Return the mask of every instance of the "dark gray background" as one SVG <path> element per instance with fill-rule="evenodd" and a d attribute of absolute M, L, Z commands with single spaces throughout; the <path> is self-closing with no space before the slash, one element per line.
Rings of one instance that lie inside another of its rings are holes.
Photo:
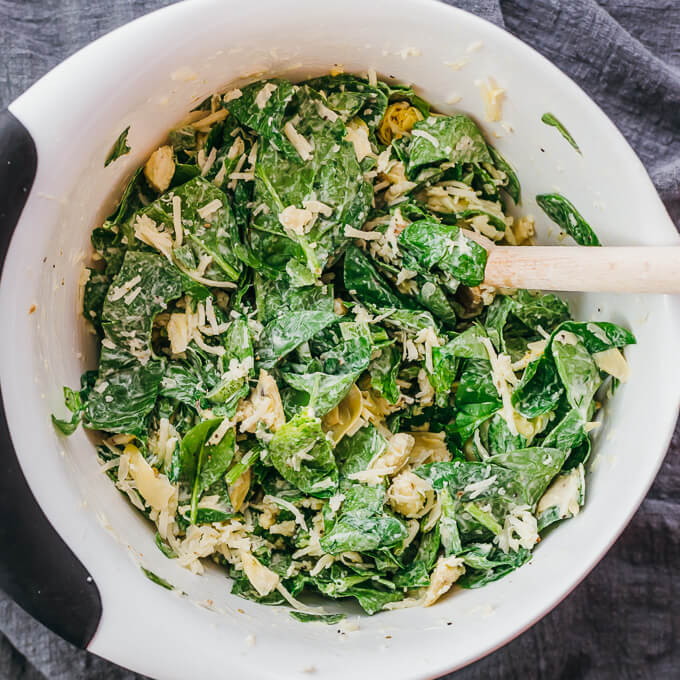
<path fill-rule="evenodd" d="M 680 460 L 680 428 L 676 428 L 671 448 L 661 472 L 636 516 L 611 551 L 565 602 L 519 638 L 483 660 L 455 674 L 455 680 L 528 679 L 564 680 L 589 679 L 657 679 L 680 678 Z M 680 0 L 454 0 L 449 3 L 469 9 L 505 27 L 544 54 L 581 85 L 604 108 L 640 155 L 677 225 L 680 225 Z M 53 66 L 95 38 L 140 15 L 171 3 L 166 0 L 0 0 L 0 106 L 7 104 Z M 71 646 L 45 630 L 0 592 L 0 679 L 29 680 L 134 679 L 140 677 Z M 653 428 L 654 422 L 640 425 Z"/>

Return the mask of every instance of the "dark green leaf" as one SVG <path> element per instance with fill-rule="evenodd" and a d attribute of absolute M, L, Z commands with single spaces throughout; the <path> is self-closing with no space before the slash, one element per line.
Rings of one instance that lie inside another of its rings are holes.
<path fill-rule="evenodd" d="M 301 413 L 277 430 L 269 444 L 269 458 L 282 477 L 306 494 L 322 498 L 332 497 L 338 484 L 338 471 L 331 447 L 322 430 L 319 420 L 305 413 Z"/>
<path fill-rule="evenodd" d="M 576 335 L 569 337 L 569 331 L 562 331 L 557 333 L 551 343 L 552 355 L 560 378 L 565 388 L 567 399 L 573 408 L 578 409 L 583 415 L 587 413 L 595 393 L 602 382 L 598 368 L 585 346 Z"/>
<path fill-rule="evenodd" d="M 507 468 L 513 471 L 517 474 L 522 490 L 522 494 L 526 504 L 533 506 L 541 497 L 552 480 L 561 468 L 568 454 L 568 450 L 542 447 L 533 447 L 497 454 L 487 459 L 486 463 L 493 464 Z"/>
<path fill-rule="evenodd" d="M 536 196 L 536 202 L 542 209 L 561 229 L 572 237 L 580 246 L 600 246 L 600 242 L 594 231 L 569 200 L 559 194 L 544 194 Z"/>
<path fill-rule="evenodd" d="M 130 127 L 129 125 L 119 136 L 110 151 L 105 161 L 104 165 L 105 167 L 120 157 L 129 153 L 131 150 L 127 143 L 127 138 Z"/>
<path fill-rule="evenodd" d="M 401 308 L 410 306 L 404 297 L 395 292 L 387 282 L 379 273 L 365 253 L 355 246 L 350 246 L 345 253 L 344 262 L 344 281 L 345 287 L 350 294 L 363 304 L 384 308 Z"/>
<path fill-rule="evenodd" d="M 518 551 L 512 551 L 505 553 L 489 544 L 476 543 L 467 547 L 461 555 L 466 565 L 466 572 L 458 579 L 457 584 L 467 589 L 478 588 L 499 579 L 523 565 L 530 559 L 531 555 L 530 551 L 520 547 Z"/>
<path fill-rule="evenodd" d="M 564 389 L 551 355 L 544 353 L 540 358 L 528 364 L 519 383 L 515 388 L 511 397 L 511 401 L 515 410 L 526 418 L 532 418 L 548 413 L 556 408 Z"/>
<path fill-rule="evenodd" d="M 493 146 L 488 145 L 488 149 L 491 156 L 493 166 L 498 170 L 504 173 L 507 177 L 507 183 L 501 186 L 513 200 L 516 205 L 519 205 L 521 201 L 521 186 L 516 173 L 514 170 Z"/>
<path fill-rule="evenodd" d="M 382 83 L 377 86 L 370 85 L 367 80 L 348 74 L 339 74 L 335 76 L 325 76 L 306 81 L 306 85 L 319 92 L 325 93 L 328 106 L 342 117 L 344 122 L 349 122 L 353 117 L 357 116 L 364 120 L 370 129 L 375 129 L 380 123 L 387 106 L 388 99 Z"/>
<path fill-rule="evenodd" d="M 576 142 L 564 125 L 550 112 L 542 114 L 541 121 L 547 125 L 555 127 L 561 135 L 577 152 L 581 153 L 580 149 Z"/>
<path fill-rule="evenodd" d="M 328 625 L 332 625 L 337 623 L 345 618 L 345 614 L 340 613 L 334 614 L 314 614 L 292 610 L 289 613 L 291 617 L 301 622 L 313 622 L 324 623 Z"/>
<path fill-rule="evenodd" d="M 372 361 L 369 368 L 369 372 L 371 377 L 371 386 L 389 402 L 395 405 L 399 399 L 400 391 L 396 382 L 401 364 L 401 353 L 395 345 L 389 345 L 381 350 L 380 355 Z"/>
<path fill-rule="evenodd" d="M 153 572 L 143 567 L 140 567 L 145 576 L 151 581 L 156 584 L 168 590 L 174 590 L 174 586 L 164 579 L 157 575 Z"/>
<path fill-rule="evenodd" d="M 454 164 L 465 163 L 490 163 L 492 160 L 485 141 L 476 124 L 467 116 L 463 114 L 457 114 L 453 116 L 430 116 L 424 120 L 416 123 L 413 128 L 411 141 L 408 149 L 409 157 L 408 169 L 410 177 L 416 169 L 422 166 L 446 161 Z M 431 138 L 437 141 L 436 145 L 432 142 Z M 418 132 L 426 134 L 419 137 Z"/>
<path fill-rule="evenodd" d="M 423 268 L 430 272 L 435 267 L 465 284 L 471 286 L 479 285 L 483 281 L 487 255 L 486 250 L 475 242 L 465 237 L 457 226 L 442 224 L 431 218 L 411 223 L 401 233 L 399 237 L 400 244 L 411 252 Z"/>
<path fill-rule="evenodd" d="M 63 434 L 67 436 L 71 435 L 77 428 L 80 421 L 80 415 L 75 413 L 70 421 L 56 418 L 54 415 L 51 415 L 52 422 L 55 427 Z"/>
<path fill-rule="evenodd" d="M 337 445 L 335 451 L 335 456 L 342 474 L 344 478 L 351 474 L 368 469 L 370 463 L 384 452 L 387 443 L 372 424 L 360 429 L 354 434 L 343 437 Z"/>

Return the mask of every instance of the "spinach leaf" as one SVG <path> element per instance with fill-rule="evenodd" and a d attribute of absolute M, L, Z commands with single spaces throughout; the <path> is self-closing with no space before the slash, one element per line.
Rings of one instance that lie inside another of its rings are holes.
<path fill-rule="evenodd" d="M 168 362 L 164 374 L 159 391 L 159 396 L 171 398 L 195 410 L 197 404 L 207 391 L 213 388 L 215 384 L 217 370 L 215 364 L 191 346 L 186 349 L 186 359 L 178 359 Z"/>
<path fill-rule="evenodd" d="M 290 105 L 293 115 L 283 124 L 290 134 L 293 130 L 311 145 L 304 159 L 296 152 L 293 156 L 282 153 L 272 138 L 260 137 L 255 172 L 254 210 L 249 232 L 250 246 L 263 265 L 262 272 L 275 279 L 285 269 L 290 259 L 297 259 L 317 277 L 326 262 L 344 247 L 348 240 L 344 235 L 345 224 L 364 223 L 372 200 L 372 185 L 363 179 L 353 144 L 345 139 L 345 127 L 340 119 L 330 120 L 321 107 L 323 99 L 308 86 L 301 86 L 295 93 Z M 279 219 L 280 213 L 289 206 L 301 207 L 309 199 L 321 202 L 330 209 L 329 215 L 319 214 L 306 235 L 285 229 Z"/>
<path fill-rule="evenodd" d="M 533 506 L 543 494 L 554 477 L 560 470 L 568 454 L 568 450 L 543 447 L 533 447 L 497 454 L 487 459 L 486 463 L 501 466 L 515 472 L 522 490 L 522 496 L 527 505 Z"/>
<path fill-rule="evenodd" d="M 486 315 L 485 326 L 489 335 L 498 351 L 508 351 L 509 346 L 513 339 L 518 337 L 533 338 L 540 329 L 546 332 L 551 332 L 561 323 L 571 318 L 569 307 L 566 303 L 553 294 L 536 294 L 519 289 L 514 296 L 497 296 L 489 307 Z"/>
<path fill-rule="evenodd" d="M 96 242 L 99 235 L 103 232 L 110 232 L 114 233 L 111 227 L 120 224 L 137 210 L 143 207 L 142 194 L 141 175 L 143 168 L 137 169 L 128 182 L 124 190 L 116 210 L 109 216 L 102 227 L 95 228 L 92 233 L 91 239 L 94 247 L 98 250 Z"/>
<path fill-rule="evenodd" d="M 564 139 L 579 153 L 581 153 L 580 149 L 573 137 L 566 128 L 552 113 L 546 112 L 541 117 L 542 122 L 549 126 L 555 127 Z"/>
<path fill-rule="evenodd" d="M 369 368 L 369 372 L 371 379 L 371 386 L 391 404 L 396 404 L 400 396 L 400 391 L 396 381 L 401 364 L 401 353 L 395 345 L 390 345 L 380 350 L 380 355 L 372 361 Z"/>
<path fill-rule="evenodd" d="M 455 426 L 451 429 L 457 433 L 462 441 L 468 439 L 479 426 L 501 408 L 502 402 L 495 387 L 491 373 L 491 366 L 488 360 L 475 359 L 467 361 L 460 378 L 455 400 L 456 410 Z"/>
<path fill-rule="evenodd" d="M 319 358 L 305 365 L 297 365 L 291 362 L 283 366 L 279 376 L 295 390 L 296 394 L 292 400 L 296 405 L 312 407 L 318 416 L 324 415 L 335 407 L 346 395 L 350 388 L 368 366 L 372 349 L 371 339 L 363 335 L 358 334 L 337 342 L 332 346 L 324 350 Z M 346 329 L 348 324 L 344 323 L 340 325 Z"/>
<path fill-rule="evenodd" d="M 342 485 L 342 492 L 346 495 L 342 507 L 331 529 L 321 537 L 320 544 L 325 553 L 337 554 L 347 551 L 364 552 L 397 546 L 407 535 L 406 525 L 403 521 L 383 511 L 385 489 L 380 485 L 372 487 L 356 483 L 348 483 Z"/>
<path fill-rule="evenodd" d="M 464 359 L 488 359 L 488 352 L 485 346 L 479 339 L 486 337 L 486 332 L 480 325 L 474 325 L 464 331 L 455 335 L 446 345 L 438 348 L 433 348 L 433 352 L 439 348 L 441 356 L 447 356 Z"/>
<path fill-rule="evenodd" d="M 141 570 L 148 579 L 154 583 L 168 590 L 174 590 L 174 586 L 164 579 L 159 576 L 153 572 L 145 568 L 140 566 Z"/>
<path fill-rule="evenodd" d="M 280 151 L 292 158 L 297 153 L 291 143 L 282 132 L 284 115 L 288 104 L 293 96 L 294 88 L 290 82 L 282 79 L 270 79 L 251 83 L 241 89 L 241 96 L 224 104 L 238 122 L 254 131 L 262 138 L 268 139 Z"/>
<path fill-rule="evenodd" d="M 89 396 L 85 412 L 84 426 L 93 429 L 144 436 L 147 430 L 146 417 L 155 406 L 159 385 L 164 373 L 164 361 L 150 360 L 143 364 L 133 358 L 128 357 L 126 363 L 120 363 L 121 353 L 102 348 L 99 376 L 95 387 Z"/>
<path fill-rule="evenodd" d="M 349 586 L 344 584 L 341 580 L 323 581 L 317 578 L 314 584 L 317 589 L 324 595 L 335 598 L 354 597 L 365 612 L 370 615 L 374 614 L 383 609 L 385 605 L 391 602 L 402 600 L 404 596 L 403 592 L 392 590 L 382 590 L 377 587 L 372 587 L 364 585 Z M 356 579 L 360 582 L 364 582 L 370 579 L 370 577 L 356 575 Z"/>
<path fill-rule="evenodd" d="M 430 583 L 430 574 L 436 562 L 441 542 L 439 527 L 438 523 L 434 529 L 422 535 L 419 545 L 411 564 L 405 569 L 395 575 L 394 582 L 397 587 L 404 588 L 414 588 L 427 587 Z"/>
<path fill-rule="evenodd" d="M 343 437 L 336 446 L 335 455 L 342 476 L 346 477 L 351 474 L 368 469 L 370 463 L 385 451 L 387 442 L 372 424 L 360 429 L 353 435 Z"/>
<path fill-rule="evenodd" d="M 431 314 L 427 311 L 407 309 L 387 309 L 378 307 L 371 309 L 379 315 L 384 315 L 383 322 L 399 331 L 405 331 L 408 336 L 416 335 L 422 330 L 426 328 L 431 328 L 438 332 L 438 327 Z"/>
<path fill-rule="evenodd" d="M 232 319 L 222 338 L 222 343 L 227 351 L 221 359 L 224 370 L 221 380 L 206 395 L 207 400 L 219 406 L 220 413 L 233 417 L 237 409 L 240 399 L 246 397 L 249 391 L 248 378 L 253 372 L 253 359 L 254 355 L 249 326 L 244 316 Z M 249 359 L 250 367 L 246 375 L 235 377 L 232 370 L 243 365 Z"/>
<path fill-rule="evenodd" d="M 486 445 L 488 452 L 492 455 L 522 449 L 526 447 L 527 441 L 521 434 L 513 435 L 510 431 L 506 422 L 498 413 L 490 419 L 488 429 L 486 435 Z"/>
<path fill-rule="evenodd" d="M 290 314 L 301 311 L 320 311 L 329 312 L 333 311 L 333 294 L 332 287 L 325 285 L 319 286 L 291 287 L 285 278 L 274 281 L 255 275 L 255 292 L 257 316 L 257 320 L 265 326 L 270 322 L 283 315 Z"/>
<path fill-rule="evenodd" d="M 305 310 L 287 314 L 269 323 L 260 337 L 258 343 L 257 358 L 260 366 L 264 368 L 270 368 L 281 358 L 302 343 L 310 339 L 320 331 L 337 321 L 338 317 L 331 311 L 323 311 Z"/>
<path fill-rule="evenodd" d="M 438 526 L 440 535 L 441 544 L 444 552 L 444 556 L 457 555 L 462 549 L 462 545 L 456 517 L 456 505 L 448 488 L 442 488 L 439 492 L 439 498 L 441 505 L 441 513 Z"/>
<path fill-rule="evenodd" d="M 569 410 L 556 426 L 548 433 L 543 442 L 544 447 L 553 447 L 568 451 L 580 445 L 587 437 L 584 427 L 587 421 L 586 416 L 579 408 Z M 571 457 L 567 461 L 571 461 Z"/>
<path fill-rule="evenodd" d="M 84 403 L 86 402 L 92 387 L 94 383 L 92 379 L 96 375 L 91 372 L 86 372 L 81 379 L 81 389 L 78 393 L 67 386 L 63 386 L 64 401 L 67 408 L 72 414 L 71 420 L 65 420 L 59 419 L 52 415 L 51 418 L 54 425 L 61 433 L 67 436 L 73 433 L 79 424 L 84 408 Z"/>
<path fill-rule="evenodd" d="M 494 167 L 498 170 L 504 173 L 507 177 L 507 182 L 502 187 L 510 196 L 515 204 L 519 205 L 521 201 L 521 186 L 516 173 L 514 170 L 493 146 L 487 145 L 488 150 Z"/>
<path fill-rule="evenodd" d="M 433 368 L 432 372 L 428 374 L 428 379 L 432 387 L 435 391 L 435 402 L 440 407 L 446 407 L 449 402 L 449 397 L 460 366 L 460 359 L 446 350 L 445 347 L 437 347 L 432 349 L 432 358 Z"/>
<path fill-rule="evenodd" d="M 551 355 L 544 352 L 540 358 L 528 364 L 519 383 L 515 388 L 511 397 L 511 402 L 515 410 L 526 418 L 533 418 L 550 412 L 555 409 L 564 391 L 557 369 Z"/>
<path fill-rule="evenodd" d="M 123 263 L 110 288 L 103 306 L 102 317 L 102 326 L 108 340 L 123 348 L 133 356 L 149 357 L 151 329 L 155 316 L 166 308 L 168 302 L 179 297 L 183 290 L 180 272 L 165 259 L 154 253 L 129 250 L 125 255 Z"/>
<path fill-rule="evenodd" d="M 83 297 L 83 315 L 86 320 L 92 323 L 97 332 L 101 334 L 102 330 L 101 323 L 101 318 L 102 310 L 106 295 L 111 283 L 111 279 L 105 274 L 92 269 L 88 269 L 89 273 L 87 281 L 84 288 Z"/>
<path fill-rule="evenodd" d="M 282 122 L 286 107 L 292 98 L 295 87 L 288 81 L 281 79 L 276 78 L 256 81 L 240 88 L 241 95 L 223 104 L 234 118 L 242 125 L 250 128 L 260 136 L 268 136 L 272 131 L 282 127 Z"/>
<path fill-rule="evenodd" d="M 198 457 L 205 442 L 221 421 L 221 419 L 212 419 L 200 422 L 188 431 L 181 440 L 180 447 L 175 452 L 172 459 L 171 467 L 168 477 L 173 484 L 178 481 L 193 487 L 196 476 Z"/>
<path fill-rule="evenodd" d="M 170 145 L 172 146 L 175 153 L 183 151 L 192 150 L 197 146 L 197 138 L 198 132 L 193 126 L 188 125 L 171 130 L 168 137 Z"/>
<path fill-rule="evenodd" d="M 235 450 L 235 431 L 232 427 L 223 435 L 219 442 L 212 444 L 209 439 L 222 422 L 221 418 L 208 421 L 204 421 L 195 427 L 200 427 L 206 423 L 210 423 L 210 427 L 205 428 L 190 438 L 191 450 L 188 443 L 184 450 L 184 455 L 191 455 L 195 460 L 195 474 L 191 499 L 191 512 L 190 519 L 191 523 L 196 523 L 198 511 L 198 502 L 205 491 L 225 474 L 234 456 Z M 199 448 L 194 447 L 200 439 L 200 435 L 204 435 Z M 182 439 L 182 445 L 187 437 Z"/>
<path fill-rule="evenodd" d="M 438 491 L 448 489 L 451 499 L 462 502 L 491 499 L 498 496 L 498 489 L 503 488 L 506 492 L 500 496 L 506 496 L 506 500 L 513 502 L 521 501 L 525 497 L 525 493 L 517 474 L 508 467 L 489 461 L 482 462 L 457 461 L 431 463 L 418 467 L 413 471 L 420 477 L 430 482 L 433 488 Z M 480 490 L 474 485 L 491 478 L 495 478 L 493 483 Z"/>
<path fill-rule="evenodd" d="M 385 92 L 382 83 L 376 86 L 371 86 L 366 80 L 350 74 L 339 74 L 335 76 L 324 76 L 306 81 L 306 85 L 319 92 L 325 94 L 328 106 L 342 117 L 343 122 L 348 122 L 356 116 L 362 119 L 373 131 L 381 121 L 387 106 L 389 93 Z"/>
<path fill-rule="evenodd" d="M 319 419 L 307 413 L 300 413 L 282 427 L 277 430 L 269 444 L 269 459 L 281 476 L 303 492 L 321 498 L 331 497 L 338 485 L 338 471 L 330 444 L 323 433 Z"/>
<path fill-rule="evenodd" d="M 400 234 L 399 241 L 404 248 L 408 249 L 425 270 L 430 271 L 436 267 L 468 286 L 478 286 L 483 280 L 487 256 L 486 250 L 475 242 L 465 237 L 457 226 L 442 224 L 431 218 L 410 223 Z"/>
<path fill-rule="evenodd" d="M 580 246 L 598 246 L 602 244 L 590 226 L 570 201 L 560 194 L 543 194 L 536 196 L 536 201 L 539 206 L 561 229 L 572 237 Z"/>
<path fill-rule="evenodd" d="M 199 502 L 204 492 L 221 479 L 227 470 L 234 456 L 235 450 L 235 428 L 230 428 L 217 443 L 211 443 L 210 438 L 223 421 L 220 417 L 200 422 L 186 433 L 173 456 L 168 476 L 171 482 L 182 482 L 191 488 L 191 497 L 189 523 L 196 524 L 200 521 L 221 521 L 211 519 L 210 516 L 199 518 Z M 207 515 L 215 514 L 210 510 Z"/>
<path fill-rule="evenodd" d="M 464 588 L 472 589 L 481 587 L 489 583 L 499 579 L 523 565 L 531 558 L 531 551 L 521 547 L 516 551 L 504 552 L 488 543 L 476 543 L 467 546 L 461 556 L 466 564 L 466 572 L 458 579 L 457 584 Z"/>
<path fill-rule="evenodd" d="M 552 353 L 556 368 L 565 389 L 567 399 L 572 407 L 579 410 L 583 414 L 587 414 L 594 396 L 602 381 L 597 366 L 585 346 L 577 336 L 568 337 L 565 331 L 556 335 L 551 344 Z"/>
<path fill-rule="evenodd" d="M 69 436 L 76 430 L 78 425 L 80 422 L 80 414 L 73 414 L 71 420 L 65 420 L 57 418 L 53 413 L 51 419 L 54 426 L 64 435 Z"/>
<path fill-rule="evenodd" d="M 368 306 L 397 309 L 407 307 L 411 307 L 406 298 L 395 292 L 387 282 L 378 272 L 374 265 L 365 253 L 355 246 L 350 246 L 345 253 L 344 260 L 344 284 L 347 291 L 361 303 Z"/>
<path fill-rule="evenodd" d="M 432 313 L 435 317 L 439 319 L 450 328 L 456 327 L 457 317 L 454 305 L 447 296 L 445 286 L 440 284 L 437 276 L 420 272 L 416 277 L 417 291 L 414 297 L 420 305 Z M 449 287 L 453 280 L 450 280 L 446 282 Z"/>
<path fill-rule="evenodd" d="M 568 331 L 578 336 L 588 352 L 592 354 L 610 349 L 611 347 L 621 348 L 627 345 L 636 343 L 635 336 L 628 330 L 615 324 L 607 322 L 578 322 L 570 321 L 561 325 L 557 330 L 563 330 Z"/>
<path fill-rule="evenodd" d="M 491 157 L 485 141 L 477 125 L 465 114 L 457 114 L 453 116 L 430 116 L 414 125 L 410 144 L 408 148 L 408 168 L 409 176 L 413 176 L 415 170 L 423 166 L 446 161 L 454 164 L 465 163 L 492 163 Z"/>
<path fill-rule="evenodd" d="M 165 368 L 164 361 L 153 358 L 150 345 L 151 331 L 154 317 L 165 308 L 170 300 L 179 297 L 182 291 L 180 272 L 161 257 L 153 253 L 128 250 L 120 270 L 113 281 L 103 306 L 102 325 L 106 337 L 103 342 L 97 383 L 89 395 L 86 410 L 86 426 L 93 429 L 142 435 L 145 429 L 145 418 L 154 406 Z"/>
<path fill-rule="evenodd" d="M 461 363 L 461 359 L 467 358 L 482 359 L 488 359 L 487 350 L 479 340 L 480 337 L 485 337 L 484 329 L 475 325 L 457 335 L 444 346 L 432 348 L 433 372 L 428 376 L 431 384 L 435 391 L 436 403 L 441 407 L 445 407 L 448 403 L 450 393 Z"/>
<path fill-rule="evenodd" d="M 128 125 L 118 137 L 107 157 L 104 164 L 105 167 L 122 156 L 128 154 L 131 150 L 127 143 L 127 138 L 130 128 Z"/>
<path fill-rule="evenodd" d="M 237 281 L 242 270 L 242 264 L 234 253 L 234 247 L 239 241 L 234 217 L 227 196 L 205 178 L 198 176 L 173 190 L 162 195 L 145 208 L 131 216 L 122 227 L 127 235 L 130 244 L 135 243 L 135 224 L 138 219 L 146 217 L 152 220 L 158 226 L 162 225 L 167 233 L 174 234 L 173 207 L 173 196 L 179 197 L 182 226 L 184 234 L 184 245 L 174 250 L 175 259 L 188 271 L 196 269 L 202 256 L 212 258 L 203 275 L 204 279 L 218 282 Z M 215 209 L 203 216 L 200 211 L 212 205 Z"/>
<path fill-rule="evenodd" d="M 334 614 L 315 614 L 292 610 L 289 612 L 290 616 L 300 622 L 313 622 L 324 623 L 328 625 L 332 625 L 337 623 L 345 618 L 345 614 L 340 613 Z"/>
<path fill-rule="evenodd" d="M 288 407 L 294 406 L 296 411 L 298 407 L 309 407 L 314 409 L 315 414 L 321 417 L 333 409 L 346 395 L 356 379 L 354 375 L 345 373 L 337 374 L 327 374 L 322 372 L 298 373 L 287 371 L 280 371 L 279 376 L 296 391 L 289 397 Z"/>
<path fill-rule="evenodd" d="M 170 184 L 170 188 L 175 188 L 202 174 L 200 168 L 196 165 L 176 163 L 175 168 L 175 172 Z"/>
<path fill-rule="evenodd" d="M 529 328 L 536 331 L 539 327 L 550 333 L 558 324 L 569 319 L 571 315 L 567 303 L 552 293 L 542 294 L 533 294 L 528 291 L 520 289 L 516 292 L 516 297 L 512 298 L 513 302 L 511 309 L 511 313 Z"/>
<path fill-rule="evenodd" d="M 450 496 L 451 502 L 447 509 L 448 516 L 456 521 L 456 526 L 462 545 L 471 540 L 480 540 L 481 536 L 492 536 L 500 533 L 506 515 L 514 504 L 525 504 L 527 496 L 517 472 L 507 467 L 494 463 L 490 459 L 482 463 L 456 460 L 451 462 L 432 463 L 416 468 L 415 473 L 430 482 L 434 489 L 440 491 L 446 489 Z M 453 534 L 450 545 L 457 545 Z"/>

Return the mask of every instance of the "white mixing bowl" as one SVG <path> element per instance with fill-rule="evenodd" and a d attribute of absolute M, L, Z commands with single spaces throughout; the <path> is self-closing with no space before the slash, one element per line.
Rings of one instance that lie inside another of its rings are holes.
<path fill-rule="evenodd" d="M 336 626 L 297 623 L 281 608 L 270 608 L 232 596 L 223 572 L 216 569 L 198 578 L 164 557 L 155 546 L 151 527 L 100 471 L 91 440 L 81 429 L 69 439 L 56 436 L 49 413 L 62 410 L 61 385 L 77 385 L 81 371 L 95 364 L 95 343 L 82 324 L 77 306 L 77 283 L 91 229 L 109 213 L 129 176 L 190 108 L 209 94 L 269 73 L 293 80 L 324 73 L 337 63 L 349 72 L 375 71 L 415 85 L 441 111 L 463 110 L 483 122 L 483 106 L 476 80 L 492 76 L 507 91 L 502 117 L 514 128 L 510 134 L 499 124 L 483 124 L 493 142 L 518 171 L 525 199 L 522 211 L 535 214 L 541 240 L 549 241 L 549 225 L 531 197 L 558 188 L 578 206 L 605 244 L 678 245 L 678 235 L 639 160 L 607 117 L 576 85 L 532 49 L 500 29 L 470 14 L 427 0 L 280 1 L 195 0 L 174 5 L 140 19 L 100 39 L 56 68 L 8 108 L 33 138 L 37 151 L 37 172 L 30 192 L 15 191 L 27 200 L 7 252 L 0 287 L 2 319 L 0 374 L 6 416 L 17 458 L 40 508 L 86 570 L 65 551 L 16 481 L 5 485 L 4 536 L 13 535 L 17 551 L 4 545 L 4 586 L 39 618 L 96 654 L 153 677 L 295 678 L 314 668 L 321 679 L 370 677 L 394 680 L 432 677 L 468 664 L 519 634 L 563 599 L 607 551 L 638 507 L 662 462 L 677 414 L 680 391 L 680 299 L 661 296 L 587 295 L 572 299 L 576 318 L 610 320 L 631 328 L 639 341 L 627 352 L 633 376 L 606 407 L 605 426 L 597 433 L 586 508 L 542 541 L 529 565 L 481 590 L 457 591 L 432 608 L 393 611 L 359 619 L 359 630 L 339 634 Z M 10 179 L 30 170 L 30 142 L 17 123 L 5 115 L 1 155 L 18 167 Z M 104 160 L 116 136 L 129 124 L 132 152 L 105 169 Z M 580 156 L 539 117 L 552 110 L 567 126 L 584 152 Z M 172 595 L 143 577 L 139 563 L 176 585 L 186 596 Z M 11 211 L 20 208 L 8 190 L 2 200 L 4 226 L 12 231 Z M 10 469 L 15 458 L 7 445 L 2 452 L 2 468 Z M 464 57 L 469 63 L 459 70 L 450 65 Z M 455 93 L 463 98 L 455 106 L 447 102 Z"/>

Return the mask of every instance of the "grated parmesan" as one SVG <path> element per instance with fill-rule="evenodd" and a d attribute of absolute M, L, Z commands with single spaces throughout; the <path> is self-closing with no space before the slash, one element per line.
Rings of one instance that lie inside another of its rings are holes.
<path fill-rule="evenodd" d="M 264 109 L 267 103 L 278 86 L 274 83 L 266 83 L 258 92 L 255 98 L 255 103 L 259 110 Z"/>
<path fill-rule="evenodd" d="M 219 199 L 214 199 L 208 203 L 197 210 L 198 215 L 203 219 L 206 219 L 217 211 L 223 208 L 223 202 Z"/>
<path fill-rule="evenodd" d="M 285 124 L 283 129 L 286 136 L 298 153 L 302 160 L 306 161 L 312 159 L 313 148 L 312 144 L 300 134 L 298 133 L 293 124 L 290 121 Z"/>

